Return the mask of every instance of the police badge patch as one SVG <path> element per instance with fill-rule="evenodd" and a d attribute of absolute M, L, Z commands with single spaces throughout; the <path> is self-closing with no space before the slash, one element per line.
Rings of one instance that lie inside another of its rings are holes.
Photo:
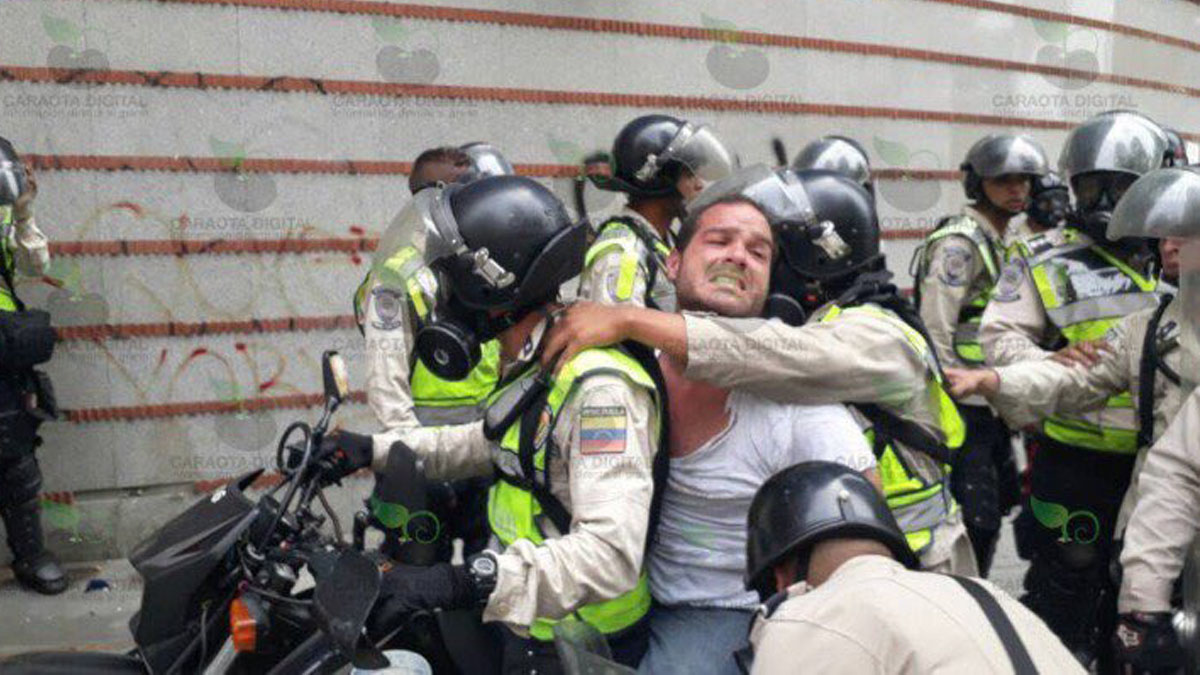
<path fill-rule="evenodd" d="M 964 246 L 953 244 L 948 244 L 941 250 L 941 267 L 939 271 L 939 279 L 948 286 L 955 287 L 960 287 L 967 284 L 972 256 L 972 251 Z"/>
<path fill-rule="evenodd" d="M 403 299 L 400 293 L 392 289 L 384 287 L 378 287 L 371 292 L 376 320 L 372 322 L 373 327 L 379 330 L 389 331 L 398 328 L 402 325 L 401 314 L 403 307 Z"/>
<path fill-rule="evenodd" d="M 1016 258 L 1004 267 L 994 293 L 992 299 L 998 302 L 1007 303 L 1015 302 L 1021 299 L 1020 287 L 1024 276 L 1025 264 L 1023 258 Z"/>

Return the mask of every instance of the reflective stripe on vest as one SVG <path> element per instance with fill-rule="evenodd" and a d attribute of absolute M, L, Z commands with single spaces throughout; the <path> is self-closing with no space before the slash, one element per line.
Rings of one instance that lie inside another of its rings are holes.
<path fill-rule="evenodd" d="M 15 278 L 15 262 L 9 242 L 14 224 L 11 207 L 0 206 L 0 263 L 8 272 L 9 278 Z M 18 309 L 13 293 L 13 289 L 9 288 L 7 283 L 0 281 L 0 311 L 12 312 Z"/>
<path fill-rule="evenodd" d="M 1004 254 L 974 219 L 961 215 L 934 231 L 926 240 L 921 279 L 928 273 L 928 253 L 934 243 L 948 236 L 956 235 L 967 238 L 974 246 L 977 253 L 983 261 L 990 280 L 982 291 L 967 299 L 960 308 L 952 340 L 956 355 L 966 364 L 979 365 L 984 363 L 984 355 L 979 339 L 979 328 L 982 315 L 992 295 L 999 278 L 999 261 Z"/>
<path fill-rule="evenodd" d="M 667 257 L 672 248 L 656 236 L 648 233 L 641 235 L 633 228 L 640 228 L 639 224 L 626 217 L 608 220 L 598 228 L 598 237 L 585 254 L 584 267 L 589 267 L 598 256 L 618 247 L 622 253 L 615 292 L 616 298 L 621 301 L 631 299 L 639 264 L 644 265 L 648 272 L 646 306 L 667 311 L 674 311 L 674 288 L 665 273 Z M 639 244 L 647 248 L 645 259 L 641 260 L 638 255 Z M 604 280 L 593 279 L 592 284 L 604 283 Z"/>
<path fill-rule="evenodd" d="M 1124 316 L 1158 305 L 1157 281 L 1144 277 L 1103 248 L 1079 240 L 1079 233 L 1068 228 L 1066 245 L 1038 251 L 1023 245 L 1021 253 L 1028 258 L 1030 272 L 1049 320 L 1071 345 L 1104 337 Z M 1106 426 L 1079 419 L 1054 415 L 1042 421 L 1042 433 L 1063 443 L 1097 451 L 1130 454 L 1137 452 L 1137 425 L 1129 428 Z M 1128 391 L 1109 399 L 1105 407 L 1111 409 L 1132 409 L 1132 400 Z"/>
<path fill-rule="evenodd" d="M 941 480 L 929 483 L 907 467 L 902 456 L 889 444 L 877 458 L 878 470 L 887 503 L 905 534 L 910 546 L 918 555 L 932 543 L 932 529 L 945 520 L 954 508 L 954 501 L 945 488 L 945 471 Z M 932 409 L 938 410 L 938 423 L 947 446 L 954 450 L 961 448 L 965 437 L 965 425 L 954 403 L 945 390 L 930 348 L 920 333 L 892 313 L 874 306 L 866 305 L 844 309 L 835 305 L 819 320 L 823 322 L 834 320 L 845 314 L 864 313 L 882 318 L 903 332 L 909 345 L 927 366 L 928 392 Z M 866 435 L 869 443 L 874 446 L 874 429 L 868 429 Z"/>
<path fill-rule="evenodd" d="M 410 389 L 414 405 L 414 413 L 423 426 L 438 426 L 470 423 L 482 417 L 487 399 L 499 380 L 500 349 L 498 341 L 492 340 L 481 345 L 481 361 L 463 380 L 455 381 L 445 380 L 432 373 L 419 358 L 414 359 L 410 379 Z M 367 275 L 355 294 L 355 314 L 360 324 L 366 320 L 366 296 L 377 283 L 405 289 L 411 307 L 421 321 L 426 321 L 431 314 L 426 288 L 421 282 L 423 275 L 428 275 L 424 280 L 429 287 L 437 283 L 419 252 L 414 247 L 408 246 L 399 250 L 378 269 Z"/>
<path fill-rule="evenodd" d="M 554 379 L 537 433 L 544 436 L 533 459 L 535 476 L 524 476 L 519 459 L 521 419 L 517 419 L 504 433 L 499 443 L 493 444 L 494 466 L 508 479 L 497 481 L 489 491 L 488 516 L 491 530 L 505 547 L 520 539 L 526 539 L 539 546 L 544 542 L 542 509 L 532 491 L 517 484 L 533 480 L 543 482 L 547 473 L 547 446 L 559 414 L 576 387 L 584 378 L 604 373 L 620 375 L 632 385 L 650 392 L 657 406 L 661 405 L 652 379 L 634 359 L 614 348 L 585 350 L 572 359 Z M 647 578 L 643 571 L 635 588 L 616 598 L 586 605 L 575 613 L 602 633 L 611 634 L 629 627 L 641 619 L 649 610 L 651 599 Z M 552 641 L 554 620 L 537 618 L 529 630 L 534 639 Z M 659 406 L 656 425 L 661 422 L 662 411 Z M 493 400 L 501 394 L 502 389 L 493 394 Z M 658 428 L 651 432 L 657 438 Z"/>

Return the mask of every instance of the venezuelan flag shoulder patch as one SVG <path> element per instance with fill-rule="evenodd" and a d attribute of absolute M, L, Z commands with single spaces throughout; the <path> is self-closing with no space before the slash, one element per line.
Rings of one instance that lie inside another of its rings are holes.
<path fill-rule="evenodd" d="M 584 406 L 581 412 L 580 451 L 583 455 L 604 454 L 619 454 L 625 452 L 626 438 L 626 410 L 624 406 Z"/>

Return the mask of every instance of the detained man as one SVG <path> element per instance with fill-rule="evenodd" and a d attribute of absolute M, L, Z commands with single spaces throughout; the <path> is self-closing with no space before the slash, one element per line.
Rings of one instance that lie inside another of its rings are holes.
<path fill-rule="evenodd" d="M 760 599 L 745 588 L 747 515 L 754 493 L 769 476 L 796 463 L 817 460 L 837 462 L 866 473 L 877 485 L 874 457 L 857 423 L 843 405 L 792 405 L 772 402 L 744 391 L 733 390 L 686 378 L 674 362 L 665 357 L 659 359 L 668 393 L 670 467 L 657 533 L 649 554 L 650 587 L 656 602 L 651 613 L 650 648 L 639 669 L 647 673 L 739 673 L 732 653 L 747 645 L 749 625 Z M 666 260 L 666 273 L 676 287 L 679 309 L 733 317 L 756 317 L 762 315 L 776 249 L 772 229 L 759 207 L 744 197 L 735 195 L 715 202 L 684 221 L 676 248 Z"/>

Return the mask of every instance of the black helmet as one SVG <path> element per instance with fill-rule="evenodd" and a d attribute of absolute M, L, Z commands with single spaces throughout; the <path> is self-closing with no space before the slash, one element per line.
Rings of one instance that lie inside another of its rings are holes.
<path fill-rule="evenodd" d="M 1012 174 L 1018 174 L 1036 177 L 1045 175 L 1048 171 L 1048 163 L 1044 151 L 1039 144 L 1028 137 L 1008 134 L 997 134 L 984 137 L 975 143 L 968 152 L 964 161 L 960 166 L 963 175 L 962 182 L 967 198 L 976 201 L 984 200 L 983 179 Z"/>
<path fill-rule="evenodd" d="M 658 197 L 676 193 L 676 182 L 681 168 L 686 167 L 703 180 L 713 182 L 729 174 L 735 163 L 730 153 L 709 129 L 668 115 L 653 114 L 639 117 L 626 124 L 618 134 L 614 142 L 612 152 L 613 171 L 611 176 L 592 175 L 593 182 L 601 189 L 624 192 L 637 197 Z"/>
<path fill-rule="evenodd" d="M 1054 172 L 1050 172 L 1033 181 L 1030 202 L 1026 212 L 1031 220 L 1047 228 L 1055 228 L 1065 224 L 1071 213 L 1071 205 L 1069 189 L 1058 174 Z"/>
<path fill-rule="evenodd" d="M 0 136 L 0 206 L 15 204 L 16 200 L 26 189 L 26 175 L 24 165 L 10 142 Z"/>
<path fill-rule="evenodd" d="M 450 294 L 468 309 L 513 311 L 535 306 L 555 297 L 560 285 L 580 273 L 586 248 L 586 229 L 573 223 L 560 200 L 548 189 L 533 179 L 517 176 L 491 176 L 468 183 L 448 185 L 433 203 L 432 216 L 440 237 L 430 236 L 425 257 L 449 280 Z"/>
<path fill-rule="evenodd" d="M 861 185 L 840 173 L 822 170 L 803 170 L 790 173 L 790 192 L 802 194 L 809 206 L 807 222 L 802 225 L 784 223 L 779 227 L 780 261 L 801 277 L 817 280 L 834 280 L 873 267 L 880 258 L 880 232 L 874 200 Z M 840 246 L 829 245 L 835 239 Z"/>
<path fill-rule="evenodd" d="M 1164 167 L 1180 167 L 1187 166 L 1190 162 L 1187 152 L 1186 144 L 1179 132 L 1170 128 L 1162 127 L 1168 138 L 1168 152 L 1170 156 Z"/>
<path fill-rule="evenodd" d="M 835 538 L 865 538 L 877 540 L 889 548 L 897 560 L 911 569 L 917 569 L 920 565 L 881 494 L 860 472 L 834 462 L 813 461 L 797 464 L 774 475 L 755 493 L 748 515 L 747 564 L 746 586 L 764 598 L 774 594 L 773 567 L 792 554 L 800 556 L 799 581 L 807 576 L 808 558 L 814 545 L 823 540 Z"/>
<path fill-rule="evenodd" d="M 796 171 L 811 169 L 829 170 L 845 175 L 861 185 L 870 193 L 874 194 L 869 157 L 862 145 L 853 139 L 843 136 L 833 135 L 819 138 L 806 145 L 791 163 L 791 168 Z"/>

